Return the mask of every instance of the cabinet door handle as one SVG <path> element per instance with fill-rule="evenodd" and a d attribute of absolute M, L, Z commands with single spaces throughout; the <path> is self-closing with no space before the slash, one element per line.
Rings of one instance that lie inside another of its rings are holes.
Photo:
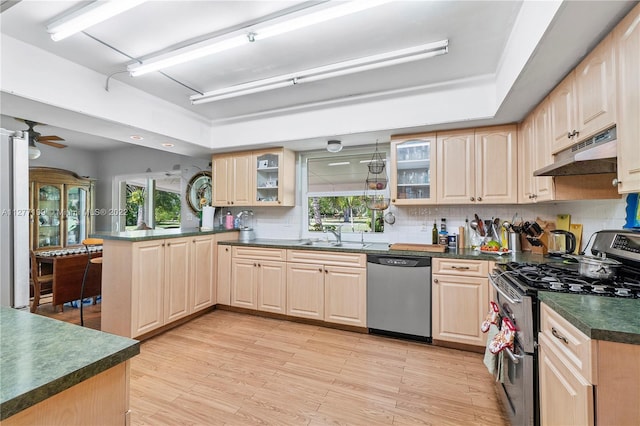
<path fill-rule="evenodd" d="M 482 197 L 478 197 L 477 200 L 477 201 L 481 202 L 482 201 Z"/>
<path fill-rule="evenodd" d="M 330 272 L 326 269 L 324 269 L 324 272 L 326 273 Z"/>
<path fill-rule="evenodd" d="M 470 201 L 473 201 L 471 202 L 475 201 L 475 197 L 470 197 Z"/>
<path fill-rule="evenodd" d="M 452 266 L 451 265 L 451 269 L 458 270 L 467 270 L 471 269 L 467 266 L 454 266 L 456 265 Z"/>
<path fill-rule="evenodd" d="M 615 187 L 623 183 L 622 182 L 622 181 L 617 178 L 614 178 L 612 181 L 612 185 Z"/>
<path fill-rule="evenodd" d="M 261 264 L 258 263 L 258 267 L 261 267 Z"/>
<path fill-rule="evenodd" d="M 253 266 L 255 267 L 258 265 L 255 263 L 253 263 Z"/>
<path fill-rule="evenodd" d="M 194 243 L 197 241 L 195 239 L 191 241 Z"/>
<path fill-rule="evenodd" d="M 552 335 L 566 344 L 570 344 L 569 343 L 568 339 L 560 334 L 555 328 L 556 327 L 552 327 L 551 332 L 552 330 Z"/>
<path fill-rule="evenodd" d="M 567 136 L 570 140 L 572 138 L 572 134 L 573 133 L 569 132 L 568 131 Z"/>
<path fill-rule="evenodd" d="M 160 246 L 164 247 L 165 245 L 165 243 L 161 243 L 163 244 Z"/>
<path fill-rule="evenodd" d="M 229 250 L 228 246 L 226 249 L 225 247 L 225 251 L 228 252 Z"/>
<path fill-rule="evenodd" d="M 172 243 L 167 243 L 167 246 L 170 246 L 171 244 Z"/>
<path fill-rule="evenodd" d="M 436 277 L 434 280 L 433 278 L 433 283 L 437 284 L 439 281 Z"/>
<path fill-rule="evenodd" d="M 323 269 L 321 268 L 318 269 L 319 272 L 323 272 Z"/>
<path fill-rule="evenodd" d="M 396 202 L 396 199 L 394 199 L 390 200 L 394 203 Z"/>

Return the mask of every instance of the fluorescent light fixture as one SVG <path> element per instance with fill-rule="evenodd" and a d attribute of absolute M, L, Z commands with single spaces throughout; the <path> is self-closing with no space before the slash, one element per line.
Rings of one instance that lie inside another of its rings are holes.
<path fill-rule="evenodd" d="M 265 26 L 262 24 L 258 25 L 251 31 L 252 37 L 256 40 L 260 40 L 279 35 L 292 31 L 303 28 L 358 12 L 390 2 L 392 0 L 355 0 L 347 2 L 330 2 L 330 7 L 310 13 L 303 10 L 301 16 L 285 17 L 284 21 Z M 338 7 L 332 5 L 338 3 Z"/>
<path fill-rule="evenodd" d="M 51 38 L 55 41 L 59 41 L 85 29 L 108 19 L 114 16 L 139 5 L 147 0 L 114 0 L 106 1 L 96 1 L 70 15 L 64 17 L 47 26 L 47 31 L 51 34 Z"/>
<path fill-rule="evenodd" d="M 344 162 L 342 162 L 328 163 L 328 166 L 335 166 L 348 165 L 351 163 L 348 161 Z"/>
<path fill-rule="evenodd" d="M 132 77 L 139 76 L 144 74 L 187 62 L 227 50 L 240 46 L 249 42 L 246 35 L 242 34 L 221 40 L 219 39 L 215 42 L 211 44 L 211 40 L 201 42 L 176 51 L 167 53 L 154 58 L 141 64 L 131 64 L 127 69 Z"/>
<path fill-rule="evenodd" d="M 341 62 L 288 74 L 241 84 L 196 95 L 190 97 L 192 104 L 201 104 L 280 88 L 288 86 L 322 80 L 391 66 L 420 60 L 448 53 L 448 39 L 440 41 L 370 56 Z"/>
<path fill-rule="evenodd" d="M 371 8 L 390 2 L 392 0 L 355 0 L 347 2 L 332 1 L 273 19 L 253 26 L 218 37 L 207 40 L 148 59 L 141 64 L 132 64 L 126 68 L 134 78 L 150 72 L 156 71 L 244 45 L 259 40 L 279 35 Z"/>

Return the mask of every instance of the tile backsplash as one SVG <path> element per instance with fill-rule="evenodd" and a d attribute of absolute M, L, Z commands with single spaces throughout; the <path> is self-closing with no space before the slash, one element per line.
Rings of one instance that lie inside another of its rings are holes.
<path fill-rule="evenodd" d="M 366 234 L 364 238 L 368 241 L 390 242 L 431 243 L 431 231 L 434 221 L 439 225 L 442 217 L 447 218 L 447 228 L 450 233 L 457 233 L 458 226 L 464 226 L 465 218 L 473 219 L 475 212 L 483 219 L 498 217 L 503 221 L 512 219 L 513 215 L 517 213 L 517 218 L 531 221 L 539 218 L 554 222 L 557 214 L 571 214 L 571 223 L 583 223 L 583 246 L 594 232 L 604 229 L 621 229 L 625 223 L 626 197 L 616 200 L 592 200 L 523 205 L 444 206 L 390 207 L 389 211 L 393 212 L 396 218 L 395 224 L 391 225 L 386 224 L 384 234 Z M 297 239 L 307 237 L 304 224 L 302 207 L 297 206 L 290 209 L 262 207 L 254 208 L 254 227 L 257 238 Z M 346 240 L 357 240 L 359 236 L 346 234 L 342 237 Z"/>

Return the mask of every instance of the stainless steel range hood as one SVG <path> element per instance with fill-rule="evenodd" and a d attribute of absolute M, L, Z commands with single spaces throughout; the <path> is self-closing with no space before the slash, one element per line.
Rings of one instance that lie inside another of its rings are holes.
<path fill-rule="evenodd" d="M 586 140 L 578 143 L 562 151 L 555 155 L 555 162 L 548 166 L 534 171 L 534 176 L 560 176 L 594 174 L 613 173 L 617 172 L 617 150 L 616 127 L 613 127 Z"/>

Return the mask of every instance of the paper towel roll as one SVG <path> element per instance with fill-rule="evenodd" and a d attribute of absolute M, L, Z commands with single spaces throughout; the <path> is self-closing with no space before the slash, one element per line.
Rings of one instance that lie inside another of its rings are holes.
<path fill-rule="evenodd" d="M 202 217 L 201 230 L 213 230 L 214 215 L 215 209 L 214 207 L 208 206 L 203 206 L 202 211 Z"/>

